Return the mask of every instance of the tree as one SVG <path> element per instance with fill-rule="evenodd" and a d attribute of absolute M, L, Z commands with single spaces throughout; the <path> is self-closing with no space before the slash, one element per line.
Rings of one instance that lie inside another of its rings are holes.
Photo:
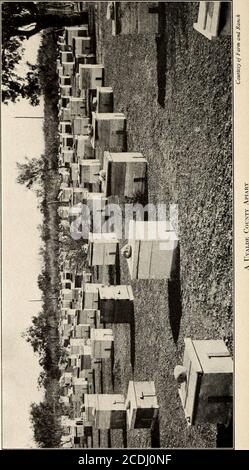
<path fill-rule="evenodd" d="M 55 413 L 55 407 L 53 401 L 49 402 L 45 399 L 44 402 L 40 402 L 39 404 L 33 403 L 31 404 L 30 419 L 33 429 L 34 433 L 34 437 L 38 447 L 44 448 L 48 448 L 59 447 L 61 442 L 62 430 L 58 416 Z"/>
<path fill-rule="evenodd" d="M 34 157 L 30 159 L 27 157 L 25 157 L 25 162 L 23 163 L 16 162 L 18 173 L 19 173 L 17 177 L 17 183 L 22 184 L 28 189 L 34 189 L 35 186 L 41 185 L 44 179 L 45 163 L 43 158 L 36 158 Z"/>
<path fill-rule="evenodd" d="M 71 26 L 85 24 L 88 22 L 88 13 L 75 11 L 73 9 L 73 2 L 68 2 L 66 6 L 63 2 L 4 2 L 3 5 L 2 17 L 3 31 L 3 44 L 11 38 L 16 36 L 28 39 L 33 35 L 38 33 L 44 29 L 52 27 L 57 28 L 62 28 L 66 26 Z"/>
<path fill-rule="evenodd" d="M 66 3 L 56 2 L 2 2 L 2 102 L 6 104 L 10 101 L 15 102 L 23 98 L 29 99 L 31 105 L 35 106 L 39 104 L 39 97 L 41 90 L 39 79 L 39 71 L 36 65 L 26 63 L 28 70 L 24 78 L 16 70 L 17 66 L 21 60 L 24 52 L 23 41 L 40 32 L 47 29 L 52 28 L 51 34 L 55 33 L 53 28 L 60 29 L 66 26 L 77 25 L 88 22 L 88 16 L 87 12 L 76 12 L 72 10 L 73 2 Z"/>
<path fill-rule="evenodd" d="M 33 316 L 32 321 L 32 325 L 24 332 L 23 336 L 29 344 L 30 343 L 35 353 L 38 353 L 43 360 L 46 351 L 48 338 L 49 327 L 47 321 L 46 315 L 42 310 L 37 316 Z"/>

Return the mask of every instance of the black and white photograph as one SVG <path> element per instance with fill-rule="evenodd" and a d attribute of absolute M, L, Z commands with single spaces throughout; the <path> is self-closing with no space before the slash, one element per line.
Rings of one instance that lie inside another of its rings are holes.
<path fill-rule="evenodd" d="M 234 417 L 234 343 L 233 164 L 233 99 L 234 81 L 239 85 L 241 77 L 240 16 L 233 14 L 233 3 L 229 1 L 135 1 L 105 2 L 1 1 L 2 51 L 1 96 L 2 264 L 2 449 L 82 449 L 82 458 L 93 449 L 233 449 L 236 424 Z M 236 74 L 233 54 L 233 30 L 237 33 Z M 249 234 L 244 257 L 249 271 Z M 244 203 L 249 204 L 249 185 L 245 183 Z M 245 223 L 244 234 L 249 233 L 249 207 Z"/>

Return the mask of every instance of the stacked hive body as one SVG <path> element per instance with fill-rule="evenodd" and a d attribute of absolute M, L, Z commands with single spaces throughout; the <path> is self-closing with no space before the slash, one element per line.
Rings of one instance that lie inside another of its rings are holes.
<path fill-rule="evenodd" d="M 179 393 L 184 410 L 186 419 L 189 425 L 201 423 L 216 423 L 229 424 L 232 415 L 233 401 L 233 362 L 226 346 L 222 340 L 192 340 L 186 337 L 185 342 L 185 349 L 183 362 L 183 366 L 186 371 L 187 381 L 182 382 L 179 389 Z"/>

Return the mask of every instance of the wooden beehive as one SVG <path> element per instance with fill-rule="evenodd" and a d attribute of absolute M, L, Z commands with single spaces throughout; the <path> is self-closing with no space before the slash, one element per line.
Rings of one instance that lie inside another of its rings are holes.
<path fill-rule="evenodd" d="M 100 323 L 122 323 L 131 321 L 131 316 L 133 312 L 134 296 L 133 297 L 132 287 L 128 285 L 122 285 L 118 286 L 101 286 L 99 289 L 100 317 Z"/>
<path fill-rule="evenodd" d="M 71 169 L 71 181 L 73 186 L 77 186 L 79 182 L 79 167 L 78 163 L 71 163 L 70 167 Z"/>
<path fill-rule="evenodd" d="M 73 337 L 76 338 L 81 338 L 85 339 L 90 338 L 90 325 L 88 324 L 78 324 L 74 326 L 73 331 Z"/>
<path fill-rule="evenodd" d="M 101 167 L 100 161 L 95 159 L 84 159 L 86 160 L 82 160 L 79 162 L 80 172 L 80 186 L 84 187 L 86 183 L 91 183 L 91 184 L 100 182 L 99 181 L 99 174 Z"/>
<path fill-rule="evenodd" d="M 70 163 L 68 164 L 74 163 L 75 158 L 74 151 L 73 149 L 67 149 L 69 150 L 62 149 L 61 154 L 62 161 L 65 165 L 65 163 Z"/>
<path fill-rule="evenodd" d="M 107 197 L 113 195 L 132 197 L 137 194 L 141 194 L 145 193 L 146 179 L 147 161 L 140 152 L 132 152 L 115 153 L 106 151 L 104 154 L 104 163 L 103 168 L 105 172 L 105 180 L 102 184 L 102 190 Z"/>
<path fill-rule="evenodd" d="M 70 46 L 69 46 L 64 42 L 65 43 L 61 43 L 59 49 L 60 52 L 64 52 L 69 51 L 71 50 Z"/>
<path fill-rule="evenodd" d="M 65 28 L 65 40 L 68 45 L 72 47 L 73 45 L 73 38 L 76 37 L 84 37 L 88 36 L 88 25 L 83 25 L 81 26 L 77 26 L 69 27 Z"/>
<path fill-rule="evenodd" d="M 119 243 L 115 233 L 93 233 L 89 232 L 88 251 L 88 260 L 89 266 L 104 265 L 115 265 L 116 261 L 117 252 Z"/>
<path fill-rule="evenodd" d="M 74 139 L 72 134 L 67 133 L 64 133 L 60 134 L 60 140 L 63 147 L 66 148 L 72 149 L 74 144 Z"/>
<path fill-rule="evenodd" d="M 92 51 L 92 40 L 90 36 L 85 36 L 87 37 L 73 37 L 73 55 L 75 56 L 81 54 L 90 54 Z"/>
<path fill-rule="evenodd" d="M 111 357 L 112 349 L 113 351 L 114 339 L 112 329 L 108 329 L 101 328 L 97 329 L 91 329 L 91 335 L 90 335 L 92 350 L 92 357 L 99 359 L 106 359 Z"/>
<path fill-rule="evenodd" d="M 94 389 L 94 369 L 81 369 L 81 365 L 80 364 L 79 373 L 79 378 L 84 378 L 82 379 L 87 380 L 89 389 L 95 390 Z M 92 393 L 90 392 L 89 392 L 87 393 Z"/>
<path fill-rule="evenodd" d="M 86 413 L 87 421 L 94 424 L 97 429 L 124 429 L 126 426 L 126 419 L 125 402 L 124 395 L 120 394 L 86 394 L 84 397 L 84 402 Z"/>
<path fill-rule="evenodd" d="M 115 152 L 122 152 L 126 150 L 126 119 L 123 113 L 97 113 L 93 112 L 92 115 L 93 135 L 93 139 L 94 147 L 98 145 L 103 150 L 101 151 L 107 150 Z"/>
<path fill-rule="evenodd" d="M 71 116 L 70 109 L 66 107 L 62 107 L 60 110 L 59 114 L 59 118 L 63 121 L 65 121 L 70 120 Z"/>
<path fill-rule="evenodd" d="M 84 310 L 77 310 L 77 324 L 83 323 L 93 327 L 96 327 L 100 313 L 99 314 L 99 310 L 91 308 L 92 309 L 86 308 L 82 309 Z M 89 306 L 90 301 L 89 296 L 87 299 L 87 303 Z M 94 299 L 94 301 L 90 303 L 94 303 L 95 305 L 99 302 L 97 301 L 96 303 Z M 85 302 L 85 297 L 84 299 L 84 304 Z"/>
<path fill-rule="evenodd" d="M 102 284 L 86 283 L 84 286 L 84 297 L 83 301 L 84 309 L 89 309 L 98 310 L 99 302 L 99 288 Z"/>
<path fill-rule="evenodd" d="M 127 260 L 130 273 L 132 279 L 165 279 L 170 278 L 174 267 L 176 250 L 178 243 L 177 235 L 169 221 L 151 221 L 147 222 L 139 221 L 130 221 L 129 230 L 129 240 L 128 242 L 131 248 L 131 255 Z"/>
<path fill-rule="evenodd" d="M 73 388 L 73 392 L 77 400 L 82 400 L 84 394 L 88 393 L 88 381 L 83 378 L 74 377 L 72 382 Z"/>
<path fill-rule="evenodd" d="M 70 97 L 69 103 L 69 107 L 71 118 L 80 117 L 82 117 L 86 116 L 86 101 L 84 97 L 79 97 L 81 98 L 75 97 Z"/>
<path fill-rule="evenodd" d="M 73 294 L 72 305 L 74 309 L 82 309 L 83 299 L 83 288 L 76 288 L 72 289 Z"/>
<path fill-rule="evenodd" d="M 72 61 L 62 62 L 62 73 L 63 75 L 67 75 L 71 77 L 72 76 L 74 72 L 74 68 L 75 64 L 74 60 Z"/>
<path fill-rule="evenodd" d="M 72 120 L 72 125 L 71 123 L 72 129 L 72 133 L 75 135 L 89 135 L 89 133 L 90 119 L 87 117 L 74 117 Z"/>
<path fill-rule="evenodd" d="M 127 423 L 129 429 L 135 429 L 152 428 L 155 421 L 158 416 L 159 411 L 159 407 L 154 383 L 153 381 L 143 382 L 138 382 L 130 381 L 128 387 L 126 402 L 127 416 Z"/>
<path fill-rule="evenodd" d="M 86 341 L 85 339 L 73 338 L 71 338 L 70 341 L 70 353 L 72 356 L 76 355 L 76 356 L 80 355 L 84 355 L 85 351 Z"/>
<path fill-rule="evenodd" d="M 71 85 L 60 85 L 60 92 L 61 96 L 70 96 L 72 93 L 72 89 Z"/>
<path fill-rule="evenodd" d="M 71 134 L 72 132 L 72 126 L 71 121 L 60 121 L 59 124 L 59 132 L 63 134 Z"/>
<path fill-rule="evenodd" d="M 59 102 L 59 104 L 62 111 L 63 108 L 67 108 L 68 104 L 69 105 L 71 98 L 70 96 L 61 96 Z M 60 119 L 63 120 L 70 120 L 70 115 L 68 119 Z"/>
<path fill-rule="evenodd" d="M 62 65 L 61 65 L 57 67 L 57 72 L 59 79 L 64 75 L 64 71 Z"/>
<path fill-rule="evenodd" d="M 113 113 L 114 107 L 114 101 L 113 88 L 109 87 L 97 87 L 97 101 L 96 112 L 99 113 Z"/>
<path fill-rule="evenodd" d="M 69 76 L 60 76 L 59 78 L 59 82 L 61 86 L 71 85 L 71 77 Z"/>
<path fill-rule="evenodd" d="M 183 366 L 186 369 L 187 381 L 182 382 L 179 389 L 179 393 L 187 422 L 190 425 L 202 423 L 220 423 L 227 424 L 231 418 L 233 406 L 233 362 L 224 341 L 220 340 L 192 340 L 186 337 Z"/>
<path fill-rule="evenodd" d="M 75 153 L 77 158 L 85 159 L 89 159 L 94 158 L 94 150 L 92 146 L 90 137 L 86 135 L 76 135 L 75 138 Z"/>
<path fill-rule="evenodd" d="M 211 40 L 217 37 L 219 32 L 221 5 L 222 2 L 214 1 L 215 2 L 204 1 L 199 2 L 199 7 L 198 18 L 197 23 L 194 23 L 194 29 L 203 35 L 210 40 Z"/>
<path fill-rule="evenodd" d="M 87 54 L 75 54 L 75 70 L 77 74 L 79 71 L 79 65 L 82 64 L 96 64 L 96 58 L 95 54 L 91 53 Z"/>
<path fill-rule="evenodd" d="M 70 51 L 61 51 L 60 54 L 61 63 L 72 62 L 74 61 L 74 57 L 72 52 Z"/>
<path fill-rule="evenodd" d="M 79 64 L 79 83 L 80 89 L 95 89 L 99 86 L 103 86 L 104 84 L 104 66 L 101 64 Z"/>

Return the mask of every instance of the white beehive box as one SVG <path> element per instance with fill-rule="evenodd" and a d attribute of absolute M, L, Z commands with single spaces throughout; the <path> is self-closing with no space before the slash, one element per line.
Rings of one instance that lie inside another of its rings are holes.
<path fill-rule="evenodd" d="M 78 117 L 82 117 L 86 116 L 86 99 L 83 97 L 70 97 L 69 103 L 69 107 L 71 118 Z"/>
<path fill-rule="evenodd" d="M 199 4 L 199 10 L 197 23 L 194 23 L 194 29 L 202 34 L 210 40 L 217 37 L 218 35 L 220 19 L 221 2 L 215 1 L 210 2 L 208 1 L 200 1 Z"/>
<path fill-rule="evenodd" d="M 59 82 L 60 86 L 70 86 L 71 84 L 71 78 L 68 74 L 68 76 L 63 76 L 63 75 L 59 77 Z"/>
<path fill-rule="evenodd" d="M 70 96 L 72 93 L 72 89 L 71 85 L 60 85 L 60 95 L 63 96 Z"/>
<path fill-rule="evenodd" d="M 80 172 L 80 184 L 83 188 L 88 183 L 94 184 L 99 182 L 99 173 L 101 169 L 101 165 L 99 160 L 95 159 L 84 159 L 79 162 Z"/>
<path fill-rule="evenodd" d="M 104 66 L 101 64 L 79 64 L 79 83 L 80 89 L 84 90 L 85 89 L 95 89 L 99 86 L 103 86 L 104 84 Z"/>
<path fill-rule="evenodd" d="M 99 113 L 113 113 L 114 109 L 114 101 L 113 88 L 109 87 L 97 87 L 97 101 L 96 112 Z"/>
<path fill-rule="evenodd" d="M 122 323 L 130 321 L 134 306 L 134 298 L 133 294 L 132 287 L 128 285 L 117 285 L 113 286 L 101 286 L 99 289 L 100 315 L 100 323 Z"/>
<path fill-rule="evenodd" d="M 102 184 L 102 189 L 106 196 L 117 195 L 123 195 L 127 197 L 132 197 L 139 193 L 140 194 L 144 194 L 145 190 L 146 179 L 147 161 L 140 152 L 129 152 L 115 153 L 106 151 L 104 154 L 104 162 L 103 169 L 105 172 L 105 180 Z"/>
<path fill-rule="evenodd" d="M 99 316 L 99 310 L 91 308 L 92 309 L 86 309 L 78 310 L 77 313 L 77 323 L 81 323 L 86 324 L 92 327 L 96 327 L 97 325 L 98 320 Z M 93 303 L 97 305 L 98 303 L 98 299 L 96 303 L 95 300 Z M 90 304 L 90 299 L 88 298 L 87 300 L 87 304 L 89 302 Z"/>
<path fill-rule="evenodd" d="M 115 152 L 124 152 L 126 149 L 126 119 L 124 113 L 98 113 L 92 112 L 93 138 L 93 143 L 94 147 L 98 146 L 101 147 L 102 151 L 107 150 Z"/>
<path fill-rule="evenodd" d="M 77 158 L 85 159 L 89 159 L 94 158 L 94 150 L 92 146 L 90 136 L 84 135 L 76 135 L 75 138 L 75 153 Z"/>
<path fill-rule="evenodd" d="M 70 102 L 71 98 L 71 96 L 61 96 L 59 100 L 59 106 L 61 110 L 61 111 L 65 109 L 67 109 L 68 106 Z M 60 117 L 61 120 L 70 120 L 70 116 L 67 118 L 62 118 L 62 114 Z"/>
<path fill-rule="evenodd" d="M 72 119 L 72 133 L 75 135 L 89 135 L 89 133 L 90 119 L 87 117 L 76 117 Z"/>
<path fill-rule="evenodd" d="M 79 164 L 77 163 L 71 163 L 70 167 L 71 169 L 71 181 L 73 186 L 77 186 L 79 183 Z"/>
<path fill-rule="evenodd" d="M 90 54 L 92 51 L 92 40 L 90 36 L 85 36 L 87 37 L 73 37 L 73 50 L 74 58 L 76 55 L 83 54 Z"/>
<path fill-rule="evenodd" d="M 76 37 L 83 37 L 88 36 L 88 25 L 83 25 L 81 26 L 77 26 L 69 27 L 65 28 L 65 40 L 68 45 L 72 47 L 73 45 L 73 38 Z"/>
<path fill-rule="evenodd" d="M 60 134 L 60 141 L 62 145 L 63 148 L 72 149 L 74 145 L 74 139 L 72 134 L 67 133 L 64 133 Z"/>
<path fill-rule="evenodd" d="M 179 393 L 183 407 L 186 419 L 189 425 L 204 423 L 220 423 L 227 424 L 231 418 L 233 406 L 233 362 L 229 352 L 223 340 L 192 340 L 186 337 L 183 366 L 186 370 L 187 377 L 187 381 L 182 382 L 179 389 Z"/>
<path fill-rule="evenodd" d="M 67 75 L 71 77 L 73 75 L 74 71 L 74 67 L 75 63 L 74 61 L 75 60 L 71 61 L 62 62 L 62 73 L 63 75 Z"/>
<path fill-rule="evenodd" d="M 75 54 L 75 70 L 78 75 L 79 72 L 79 65 L 82 64 L 96 64 L 96 55 L 92 53 L 87 53 L 89 54 Z"/>
<path fill-rule="evenodd" d="M 70 110 L 68 108 L 64 107 L 63 106 L 60 110 L 59 115 L 60 120 L 65 121 L 70 120 L 71 116 Z"/>
<path fill-rule="evenodd" d="M 114 338 L 112 329 L 106 329 L 100 328 L 98 329 L 91 329 L 91 337 L 90 335 L 92 350 L 92 357 L 99 359 L 107 359 L 111 357 L 111 355 L 113 348 L 114 342 Z"/>
<path fill-rule="evenodd" d="M 74 163 L 75 158 L 75 154 L 73 149 L 62 149 L 61 152 L 61 159 L 64 164 L 68 163 L 70 164 Z"/>
<path fill-rule="evenodd" d="M 90 325 L 88 324 L 78 324 L 74 326 L 73 331 L 73 337 L 76 338 L 81 338 L 86 339 L 90 338 Z"/>
<path fill-rule="evenodd" d="M 59 132 L 62 134 L 72 134 L 72 125 L 70 120 L 66 121 L 60 121 L 59 124 Z"/>
<path fill-rule="evenodd" d="M 117 252 L 119 243 L 115 233 L 93 233 L 89 232 L 88 249 L 88 260 L 89 266 L 106 265 L 115 265 L 116 261 Z"/>
<path fill-rule="evenodd" d="M 72 62 L 74 61 L 74 57 L 72 52 L 70 51 L 61 51 L 60 53 L 60 57 L 61 63 Z"/>
<path fill-rule="evenodd" d="M 84 296 L 83 301 L 84 305 L 84 309 L 89 309 L 98 310 L 99 300 L 99 288 L 102 284 L 86 283 L 84 286 Z"/>
<path fill-rule="evenodd" d="M 130 273 L 132 279 L 165 279 L 170 278 L 174 267 L 174 257 L 178 242 L 177 236 L 170 222 L 166 221 L 151 221 L 147 222 L 139 221 L 130 221 L 129 230 L 129 238 L 128 242 L 131 248 L 131 255 L 127 260 Z"/>
<path fill-rule="evenodd" d="M 126 402 L 127 416 L 127 423 L 129 429 L 135 429 L 152 428 L 155 421 L 158 416 L 159 411 L 159 407 L 154 383 L 153 381 L 144 382 L 140 382 L 130 381 L 128 387 Z"/>
<path fill-rule="evenodd" d="M 72 197 L 73 189 L 68 187 L 69 188 L 64 188 L 60 190 L 59 197 L 59 201 L 63 203 L 70 203 L 70 201 Z"/>
<path fill-rule="evenodd" d="M 97 429 L 124 429 L 126 426 L 126 419 L 125 402 L 124 395 L 118 394 L 86 394 L 84 398 L 84 402 L 86 413 L 86 418 L 88 422 L 94 423 Z"/>

